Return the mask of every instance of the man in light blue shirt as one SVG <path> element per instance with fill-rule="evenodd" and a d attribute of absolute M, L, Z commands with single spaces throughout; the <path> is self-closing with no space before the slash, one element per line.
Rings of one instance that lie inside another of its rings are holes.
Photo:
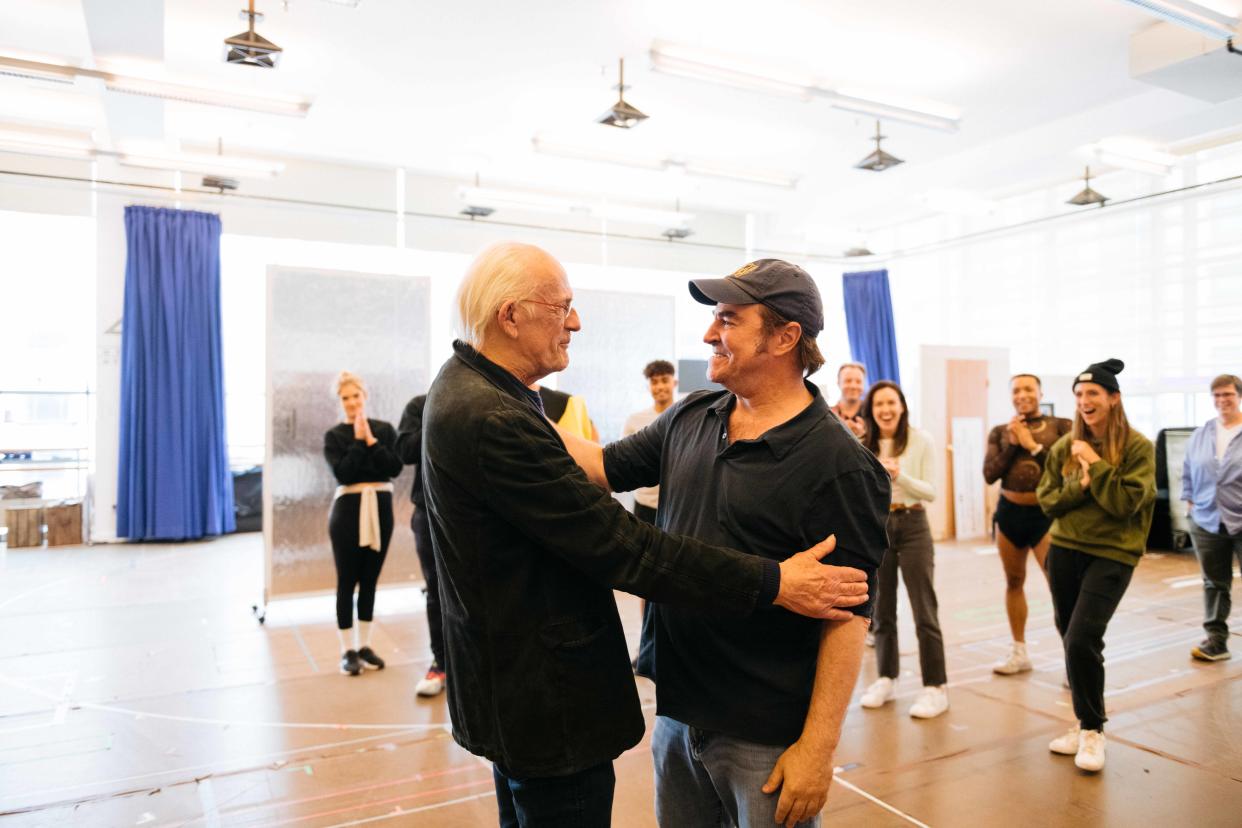
<path fill-rule="evenodd" d="M 1242 378 L 1226 374 L 1213 379 L 1211 390 L 1219 416 L 1195 430 L 1187 447 L 1183 468 L 1182 497 L 1187 503 L 1192 522 L 1191 538 L 1203 572 L 1205 595 L 1205 628 L 1208 638 L 1190 651 L 1195 658 L 1207 661 L 1222 661 L 1230 658 L 1228 646 L 1233 558 L 1242 566 L 1242 440 L 1235 439 L 1242 431 L 1242 411 L 1238 408 L 1242 393 Z"/>

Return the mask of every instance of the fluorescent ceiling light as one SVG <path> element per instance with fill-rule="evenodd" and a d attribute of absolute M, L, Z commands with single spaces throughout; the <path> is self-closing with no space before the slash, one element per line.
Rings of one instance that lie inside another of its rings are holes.
<path fill-rule="evenodd" d="M 119 163 L 127 166 L 247 178 L 271 178 L 283 171 L 285 164 L 259 159 L 233 156 L 192 153 L 180 153 L 170 154 L 139 151 L 119 153 Z"/>
<path fill-rule="evenodd" d="M 683 227 L 693 220 L 694 215 L 677 211 L 668 211 L 609 203 L 605 200 L 595 200 L 555 196 L 537 193 L 499 190 L 475 187 L 460 187 L 457 192 L 459 200 L 471 207 L 511 208 L 536 212 L 567 215 L 580 215 L 598 219 L 657 226 L 662 228 Z"/>
<path fill-rule="evenodd" d="M 1238 35 L 1239 20 L 1220 13 L 1188 0 L 1120 0 L 1128 5 L 1138 8 L 1157 18 L 1176 24 L 1210 38 L 1228 40 Z"/>
<path fill-rule="evenodd" d="M 305 117 L 312 104 L 304 99 L 258 96 L 142 77 L 126 75 L 100 69 L 94 69 L 0 56 L 0 74 L 43 81 L 73 82 L 77 77 L 101 80 L 109 90 L 191 103 L 295 117 Z"/>
<path fill-rule="evenodd" d="M 947 108 L 924 108 L 882 99 L 852 91 L 836 90 L 813 78 L 752 67 L 743 67 L 736 59 L 704 52 L 656 40 L 650 51 L 653 69 L 665 73 L 728 86 L 807 101 L 817 98 L 824 100 L 834 108 L 884 119 L 900 121 L 922 127 L 950 132 L 958 130 L 960 116 L 949 114 Z"/>
<path fill-rule="evenodd" d="M 0 123 L 0 151 L 31 155 L 81 159 L 93 159 L 97 154 L 92 132 L 81 130 L 46 128 L 33 128 L 15 124 Z"/>
<path fill-rule="evenodd" d="M 948 132 L 953 132 L 957 130 L 959 118 L 940 112 L 916 109 L 890 101 L 855 93 L 833 92 L 824 90 L 819 93 L 832 107 L 853 113 L 867 115 L 883 120 L 898 121 L 917 126 Z"/>
<path fill-rule="evenodd" d="M 536 135 L 531 141 L 536 153 L 651 170 L 666 170 L 671 172 L 759 184 L 790 189 L 796 187 L 799 177 L 789 172 L 746 168 L 709 161 L 678 156 L 662 156 L 614 153 L 605 150 L 559 143 Z"/>
<path fill-rule="evenodd" d="M 1179 161 L 1177 156 L 1159 150 L 1146 143 L 1129 139 L 1117 138 L 1106 138 L 1088 148 L 1090 156 L 1103 164 L 1155 176 L 1165 176 L 1170 174 Z"/>
<path fill-rule="evenodd" d="M 728 61 L 731 65 L 725 65 L 726 58 L 714 58 L 671 44 L 656 42 L 650 51 L 653 69 L 668 74 L 716 83 L 743 89 L 788 97 L 804 101 L 811 100 L 811 80 L 786 77 L 781 77 L 775 73 L 753 72 L 739 67 L 736 61 Z"/>

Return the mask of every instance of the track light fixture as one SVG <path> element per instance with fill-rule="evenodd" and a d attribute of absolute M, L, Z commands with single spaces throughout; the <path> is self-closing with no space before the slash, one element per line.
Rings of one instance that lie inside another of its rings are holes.
<path fill-rule="evenodd" d="M 876 134 L 874 139 L 876 143 L 876 149 L 864 159 L 855 165 L 855 168 L 870 171 L 881 172 L 904 163 L 902 159 L 895 157 L 881 148 L 881 142 L 886 137 L 881 134 L 880 122 L 876 120 Z"/>
<path fill-rule="evenodd" d="M 1084 172 L 1084 189 L 1065 203 L 1076 206 L 1086 206 L 1096 204 L 1103 206 L 1108 201 L 1107 197 L 1101 194 L 1090 187 L 1090 169 L 1088 165 Z"/>
<path fill-rule="evenodd" d="M 282 51 L 280 47 L 255 32 L 255 19 L 262 20 L 264 15 L 255 11 L 254 0 L 249 0 L 249 9 L 240 11 L 240 16 L 249 20 L 248 30 L 225 39 L 225 61 L 229 63 L 265 68 L 275 68 L 281 56 Z"/>
<path fill-rule="evenodd" d="M 624 100 L 624 91 L 626 87 L 624 83 L 624 60 L 622 57 L 619 62 L 619 82 L 617 86 L 619 97 L 616 103 L 598 119 L 598 123 L 619 128 L 630 129 L 649 117 L 645 114 Z"/>

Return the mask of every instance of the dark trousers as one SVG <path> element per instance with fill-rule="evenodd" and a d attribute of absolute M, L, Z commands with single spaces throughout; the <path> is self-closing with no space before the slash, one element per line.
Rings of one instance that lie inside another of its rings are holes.
<path fill-rule="evenodd" d="M 446 663 L 443 642 L 442 614 L 439 594 L 437 569 L 427 515 L 425 507 L 416 505 L 411 518 L 411 524 L 418 556 L 425 583 L 426 610 L 431 650 L 435 661 L 441 670 L 445 670 Z"/>
<path fill-rule="evenodd" d="M 899 653 L 897 623 L 898 571 L 905 584 L 914 615 L 923 685 L 940 686 L 947 682 L 943 640 L 938 621 L 938 602 L 934 587 L 934 548 L 926 512 L 920 509 L 890 512 L 887 524 L 889 544 L 878 572 L 878 591 L 874 610 L 873 629 L 879 676 L 896 679 L 899 674 Z"/>
<path fill-rule="evenodd" d="M 493 770 L 501 828 L 607 828 L 611 823 L 615 776 L 611 761 L 565 776 L 518 779 L 508 775 L 494 765 Z"/>
<path fill-rule="evenodd" d="M 371 622 L 373 615 L 376 587 L 389 546 L 394 526 L 391 492 L 377 492 L 381 534 L 381 551 L 359 546 L 358 530 L 361 494 L 346 494 L 334 500 L 329 519 L 329 532 L 337 575 L 337 591 L 336 612 L 339 629 L 352 628 L 354 589 L 358 590 L 357 613 L 359 621 Z"/>
<path fill-rule="evenodd" d="M 1218 531 L 1209 531 L 1191 522 L 1192 542 L 1202 570 L 1204 587 L 1204 627 L 1209 639 L 1224 645 L 1229 637 L 1228 619 L 1231 611 L 1232 563 L 1235 557 L 1242 568 L 1242 533 L 1230 536 L 1222 525 Z"/>
<path fill-rule="evenodd" d="M 1062 637 L 1074 711 L 1083 730 L 1102 730 L 1106 719 L 1104 699 L 1105 674 L 1103 653 L 1105 631 L 1133 575 L 1134 566 L 1054 545 L 1050 549 L 1046 562 L 1057 629 Z"/>

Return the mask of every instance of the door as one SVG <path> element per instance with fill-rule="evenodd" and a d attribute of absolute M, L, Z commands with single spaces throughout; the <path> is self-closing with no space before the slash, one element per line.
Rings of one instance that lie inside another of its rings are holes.
<path fill-rule="evenodd" d="M 988 362 L 984 360 L 961 360 L 951 359 L 946 361 L 946 433 L 942 435 L 947 449 L 946 456 L 949 473 L 945 476 L 947 481 L 947 536 L 957 538 L 980 537 L 987 531 L 982 519 L 984 507 L 984 482 L 982 476 L 982 461 L 988 405 Z M 961 451 L 957 450 L 960 439 Z"/>

